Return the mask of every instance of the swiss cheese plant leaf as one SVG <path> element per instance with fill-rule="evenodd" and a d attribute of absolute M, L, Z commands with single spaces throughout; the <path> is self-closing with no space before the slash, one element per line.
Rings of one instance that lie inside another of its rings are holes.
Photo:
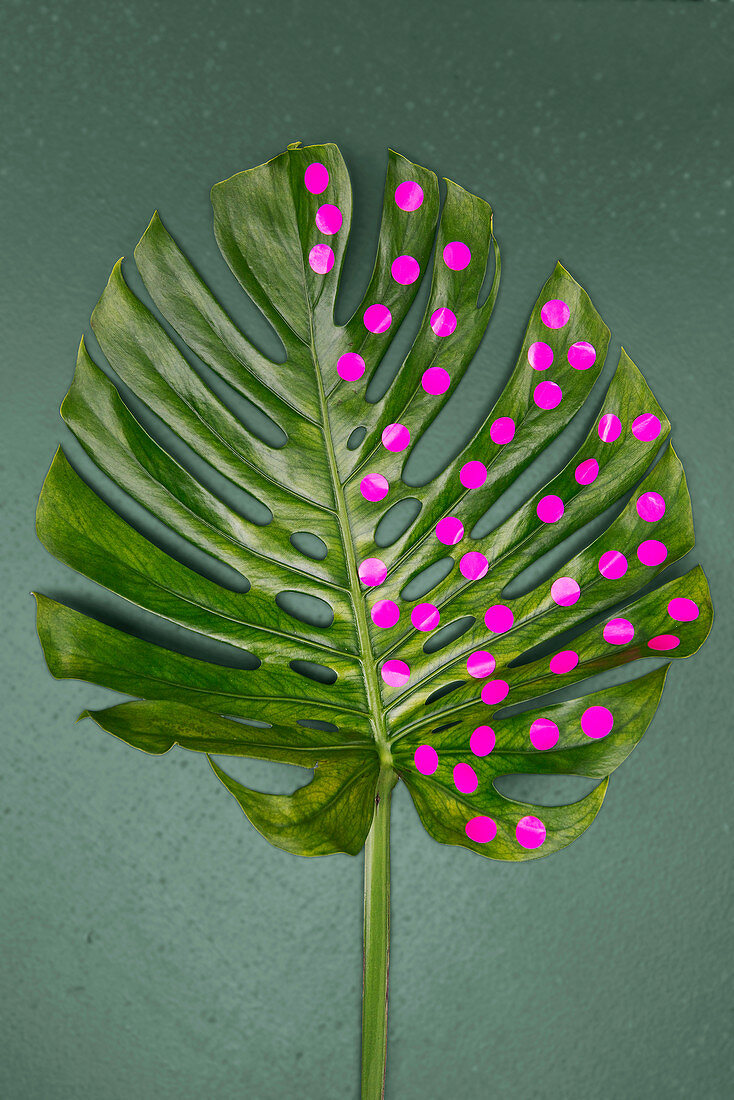
<path fill-rule="evenodd" d="M 240 331 L 156 214 L 134 252 L 145 301 L 118 262 L 91 318 L 101 367 L 83 343 L 61 414 L 86 453 L 126 500 L 169 529 L 173 542 L 146 536 L 83 479 L 60 449 L 46 478 L 38 509 L 38 536 L 57 558 L 152 615 L 241 653 L 234 667 L 185 655 L 39 595 L 37 628 L 53 676 L 86 679 L 132 698 L 83 715 L 131 746 L 159 755 L 175 745 L 209 755 L 214 771 L 256 828 L 274 844 L 300 855 L 361 851 L 370 827 L 381 768 L 403 779 L 431 836 L 501 860 L 525 860 L 562 848 L 585 830 L 600 808 L 610 776 L 651 723 L 669 663 L 631 681 L 591 692 L 552 693 L 643 657 L 688 657 L 706 638 L 712 615 L 706 579 L 699 567 L 666 583 L 650 583 L 694 545 L 690 503 L 681 463 L 667 440 L 671 425 L 630 358 L 623 353 L 592 428 L 572 459 L 509 517 L 491 527 L 487 511 L 583 408 L 604 363 L 610 333 L 585 292 L 559 263 L 530 313 L 516 366 L 486 419 L 443 471 L 418 484 L 405 473 L 408 457 L 457 387 L 484 334 L 497 297 L 501 266 L 488 203 L 446 180 L 443 203 L 435 174 L 391 151 L 374 269 L 361 303 L 345 325 L 335 323 L 335 301 L 349 233 L 352 197 L 347 170 L 335 145 L 294 146 L 271 161 L 220 183 L 212 191 L 216 240 L 234 276 L 271 325 L 284 349 L 283 362 L 272 362 Z M 599 781 L 589 795 L 565 807 L 517 803 L 497 790 L 497 777 L 521 773 L 582 775 Z M 256 757 L 315 769 L 313 779 L 290 796 L 263 794 L 231 778 L 211 756 Z M 523 585 L 524 571 L 619 501 L 618 516 L 600 533 L 545 579 Z M 428 302 L 409 351 L 387 386 L 373 378 L 426 278 Z M 402 530 L 391 540 L 380 535 L 383 519 L 398 503 L 405 509 Z M 204 565 L 195 570 L 174 550 L 183 539 Z M 236 413 L 237 404 L 260 412 L 256 423 Z"/>

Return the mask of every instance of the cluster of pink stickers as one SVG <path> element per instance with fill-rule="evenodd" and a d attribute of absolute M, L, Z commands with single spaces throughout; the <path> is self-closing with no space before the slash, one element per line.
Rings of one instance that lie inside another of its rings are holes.
<path fill-rule="evenodd" d="M 317 209 L 315 217 L 315 225 L 319 232 L 325 236 L 333 236 L 342 228 L 343 216 L 338 206 L 326 202 Z M 316 274 L 323 275 L 327 274 L 332 270 L 335 260 L 334 251 L 328 243 L 320 242 L 311 247 L 308 256 L 309 265 Z M 329 172 L 325 165 L 315 161 L 307 167 L 304 174 L 305 187 L 312 195 L 322 195 L 329 185 Z"/>

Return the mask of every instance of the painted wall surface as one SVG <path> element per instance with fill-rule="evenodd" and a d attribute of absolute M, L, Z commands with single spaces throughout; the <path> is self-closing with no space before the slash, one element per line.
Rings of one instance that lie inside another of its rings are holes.
<path fill-rule="evenodd" d="M 200 758 L 179 751 L 151 760 L 74 718 L 82 708 L 110 700 L 108 692 L 77 682 L 54 683 L 44 666 L 33 624 L 32 587 L 60 597 L 92 593 L 93 586 L 51 559 L 34 538 L 33 506 L 62 428 L 57 409 L 71 378 L 79 338 L 115 259 L 131 252 L 155 207 L 237 316 L 252 320 L 212 243 L 208 190 L 213 182 L 270 158 L 292 141 L 337 141 L 349 163 L 356 196 L 353 265 L 344 287 L 344 308 L 356 303 L 368 274 L 388 145 L 491 200 L 503 254 L 503 288 L 491 328 L 435 445 L 448 449 L 459 421 L 486 405 L 506 377 L 538 290 L 559 257 L 584 285 L 613 331 L 606 382 L 622 342 L 669 413 L 693 498 L 700 559 L 711 582 L 718 619 L 701 654 L 673 668 L 655 722 L 632 758 L 614 777 L 601 817 L 570 850 L 536 864 L 505 867 L 435 843 L 423 832 L 405 790 L 397 791 L 394 814 L 393 940 L 388 1095 L 393 1100 L 724 1098 L 731 1083 L 731 1035 L 726 1029 L 732 812 L 731 423 L 731 63 L 734 7 L 724 3 L 381 0 L 371 3 L 125 0 L 118 4 L 68 0 L 42 5 L 5 1 L 2 38 L 2 441 L 5 452 L 2 806 L 0 933 L 2 954 L 0 1094 L 8 1100 L 339 1100 L 357 1095 L 361 964 L 361 858 L 295 859 L 262 841 Z M 253 784 L 288 790 L 280 768 L 247 762 L 236 771 Z"/>

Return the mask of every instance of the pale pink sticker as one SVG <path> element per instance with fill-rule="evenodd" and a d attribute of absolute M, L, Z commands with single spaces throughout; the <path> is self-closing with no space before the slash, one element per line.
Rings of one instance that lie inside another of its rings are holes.
<path fill-rule="evenodd" d="M 434 605 L 430 603 L 420 603 L 411 611 L 411 620 L 413 627 L 417 630 L 424 632 L 430 631 L 434 629 L 439 625 L 440 619 L 440 614 L 438 608 Z"/>
<path fill-rule="evenodd" d="M 469 794 L 475 792 L 478 786 L 478 778 L 473 768 L 467 763 L 461 762 L 456 764 L 453 770 L 453 778 L 456 789 L 461 793 Z"/>
<path fill-rule="evenodd" d="M 554 329 L 562 328 L 567 324 L 570 317 L 570 310 L 568 306 L 564 301 L 557 299 L 551 299 L 544 304 L 541 310 L 541 320 L 546 327 Z"/>
<path fill-rule="evenodd" d="M 365 327 L 371 332 L 375 334 L 383 333 L 388 330 L 392 322 L 392 316 L 390 311 L 385 305 L 377 303 L 370 306 L 366 309 L 363 316 Z"/>
<path fill-rule="evenodd" d="M 547 343 L 540 341 L 536 341 L 528 347 L 527 358 L 530 365 L 534 370 L 539 371 L 546 370 L 552 365 L 554 356 L 552 348 Z"/>
<path fill-rule="evenodd" d="M 311 163 L 306 169 L 304 176 L 304 182 L 307 190 L 313 194 L 321 194 L 327 187 L 329 183 L 329 174 L 327 168 L 319 162 Z"/>
<path fill-rule="evenodd" d="M 496 666 L 496 661 L 492 654 L 485 650 L 479 650 L 469 655 L 466 662 L 467 670 L 470 676 L 480 679 L 485 678 L 492 674 Z"/>
<path fill-rule="evenodd" d="M 419 746 L 415 751 L 414 758 L 415 767 L 422 775 L 430 775 L 434 774 L 438 767 L 438 755 L 436 751 L 432 746 L 424 744 Z"/>
<path fill-rule="evenodd" d="M 639 416 L 634 419 L 631 428 L 633 434 L 638 440 L 646 442 L 656 440 L 661 433 L 662 427 L 659 418 L 653 414 L 647 413 Z"/>
<path fill-rule="evenodd" d="M 384 562 L 378 558 L 366 558 L 359 565 L 358 572 L 360 579 L 365 585 L 373 587 L 383 583 L 387 575 L 387 568 Z"/>
<path fill-rule="evenodd" d="M 319 231 L 327 235 L 332 235 L 338 232 L 342 225 L 343 219 L 342 213 L 338 207 L 332 204 L 323 204 L 317 211 L 315 217 L 316 225 Z"/>
<path fill-rule="evenodd" d="M 471 460 L 463 465 L 460 471 L 459 478 L 461 483 L 465 488 L 470 489 L 480 487 L 486 482 L 488 474 L 487 468 L 481 461 L 475 460 Z"/>
<path fill-rule="evenodd" d="M 490 427 L 490 437 L 493 443 L 500 445 L 504 445 L 512 441 L 515 435 L 516 427 L 513 418 L 505 416 L 500 417 L 493 421 Z"/>
<path fill-rule="evenodd" d="M 446 266 L 453 270 L 463 270 L 468 266 L 471 260 L 471 252 L 469 248 L 464 242 L 454 241 L 447 244 L 443 250 L 443 259 Z"/>
<path fill-rule="evenodd" d="M 372 502 L 382 501 L 389 491 L 389 482 L 382 474 L 371 474 L 365 476 L 360 483 L 360 492 L 365 499 Z"/>
<path fill-rule="evenodd" d="M 506 681 L 499 679 L 489 681 L 482 687 L 481 696 L 483 702 L 488 705 L 495 705 L 503 701 L 509 693 L 509 685 Z"/>
<path fill-rule="evenodd" d="M 381 629 L 388 629 L 396 625 L 400 617 L 400 610 L 397 604 L 393 601 L 385 599 L 376 602 L 372 608 L 371 613 L 371 617 L 374 624 Z"/>
<path fill-rule="evenodd" d="M 556 654 L 550 659 L 549 666 L 550 672 L 557 675 L 561 675 L 574 670 L 577 666 L 579 662 L 579 656 L 574 650 L 564 650 Z"/>
<path fill-rule="evenodd" d="M 409 255 L 402 255 L 394 259 L 391 266 L 391 273 L 393 278 L 397 282 L 403 285 L 409 285 L 413 283 L 418 279 L 420 272 L 420 267 L 418 261 L 413 257 Z"/>
<path fill-rule="evenodd" d="M 700 611 L 699 607 L 693 600 L 683 597 L 675 597 L 669 601 L 667 608 L 668 613 L 675 621 L 684 622 L 692 621 L 698 618 Z"/>
<path fill-rule="evenodd" d="M 612 442 L 617 440 L 620 435 L 622 427 L 620 419 L 614 414 L 608 413 L 601 416 L 597 429 L 599 437 L 603 443 Z"/>
<path fill-rule="evenodd" d="M 334 262 L 334 253 L 330 246 L 323 244 L 316 244 L 310 250 L 308 259 L 309 265 L 314 272 L 318 274 L 327 274 L 333 268 Z"/>
<path fill-rule="evenodd" d="M 455 517 L 446 517 L 437 523 L 435 531 L 437 539 L 442 543 L 448 545 L 455 545 L 459 543 L 464 535 L 464 527 L 460 520 Z"/>
<path fill-rule="evenodd" d="M 469 551 L 462 555 L 459 564 L 459 568 L 462 575 L 469 580 L 477 580 L 483 578 L 488 571 L 489 565 L 487 558 L 481 552 L 475 551 Z"/>
<path fill-rule="evenodd" d="M 445 369 L 433 366 L 427 369 L 423 374 L 421 380 L 422 387 L 426 393 L 437 396 L 441 395 L 447 391 L 451 384 L 451 378 L 449 374 Z"/>
<path fill-rule="evenodd" d="M 642 494 L 638 499 L 636 505 L 637 512 L 641 519 L 651 523 L 659 520 L 664 516 L 666 507 L 664 498 L 659 493 L 650 491 Z"/>
<path fill-rule="evenodd" d="M 453 311 L 446 307 L 440 307 L 433 312 L 430 319 L 430 326 L 436 336 L 443 337 L 450 336 L 455 330 L 457 326 L 457 318 Z"/>
<path fill-rule="evenodd" d="M 498 634 L 503 633 L 511 629 L 514 623 L 514 614 L 508 606 L 500 604 L 489 607 L 485 614 L 485 624 L 488 630 Z"/>
<path fill-rule="evenodd" d="M 628 569 L 628 561 L 624 554 L 615 550 L 611 550 L 602 554 L 599 560 L 598 567 L 600 573 L 607 579 L 618 579 L 625 575 Z"/>
<path fill-rule="evenodd" d="M 606 707 L 599 705 L 593 705 L 584 711 L 581 718 L 581 728 L 585 735 L 593 739 L 599 739 L 608 735 L 612 730 L 614 723 L 613 713 Z"/>
<path fill-rule="evenodd" d="M 545 842 L 546 836 L 546 828 L 543 822 L 539 818 L 529 815 L 520 819 L 516 827 L 516 838 L 520 846 L 528 850 L 533 850 L 539 848 Z"/>
<path fill-rule="evenodd" d="M 558 522 L 562 517 L 564 513 L 564 504 L 562 499 L 556 495 L 549 494 L 541 498 L 537 505 L 536 510 L 538 517 L 543 523 L 552 524 Z"/>
<path fill-rule="evenodd" d="M 405 211 L 411 212 L 419 208 L 423 202 L 424 194 L 422 187 L 417 183 L 413 181 L 404 181 L 396 187 L 395 196 L 395 201 L 399 208 Z"/>
<path fill-rule="evenodd" d="M 579 463 L 574 472 L 575 479 L 579 485 L 587 485 L 593 483 L 599 472 L 599 464 L 596 459 L 590 458 Z"/>
<path fill-rule="evenodd" d="M 603 631 L 604 640 L 609 644 L 614 645 L 625 645 L 633 640 L 635 632 L 633 624 L 629 620 L 622 618 L 614 618 L 605 624 Z"/>
<path fill-rule="evenodd" d="M 484 757 L 488 755 L 493 751 L 496 741 L 494 730 L 490 727 L 486 725 L 482 725 L 475 728 L 470 737 L 470 748 L 473 754 L 478 757 Z"/>
<path fill-rule="evenodd" d="M 383 431 L 381 437 L 383 445 L 388 451 L 395 452 L 400 452 L 407 448 L 410 442 L 410 433 L 406 427 L 399 423 L 394 423 L 387 426 Z"/>
<path fill-rule="evenodd" d="M 568 362 L 575 370 L 586 370 L 593 366 L 596 360 L 597 353 L 593 345 L 585 341 L 580 341 L 571 345 L 567 353 Z"/>
<path fill-rule="evenodd" d="M 640 562 L 644 565 L 650 567 L 655 567 L 661 564 L 666 560 L 668 553 L 666 545 L 658 540 L 646 540 L 641 543 L 637 550 L 637 555 Z"/>
<path fill-rule="evenodd" d="M 484 815 L 479 815 L 472 818 L 466 823 L 465 830 L 467 837 L 471 840 L 476 843 L 482 844 L 491 842 L 495 838 L 497 831 L 497 826 L 495 821 L 491 817 Z"/>
<path fill-rule="evenodd" d="M 544 751 L 551 749 L 557 744 L 559 737 L 559 728 L 552 720 L 545 718 L 540 718 L 533 721 L 530 727 L 529 732 L 530 741 L 537 750 Z"/>
<path fill-rule="evenodd" d="M 348 352 L 340 356 L 337 362 L 337 372 L 342 379 L 346 381 L 355 381 L 362 377 L 365 371 L 365 362 L 360 354 Z"/>
<path fill-rule="evenodd" d="M 680 644 L 680 640 L 677 636 L 670 634 L 661 634 L 650 639 L 647 646 L 656 651 L 668 651 L 675 648 Z"/>
<path fill-rule="evenodd" d="M 543 381 L 536 386 L 533 393 L 533 399 L 536 406 L 541 409 L 548 410 L 554 409 L 560 404 L 563 395 L 561 388 L 557 383 L 550 381 Z"/>
<path fill-rule="evenodd" d="M 558 605 L 563 607 L 567 607 L 571 606 L 577 602 L 580 596 L 580 587 L 578 583 L 575 579 L 566 576 L 558 578 L 552 583 L 550 592 L 552 600 Z"/>
<path fill-rule="evenodd" d="M 388 660 L 382 666 L 380 671 L 382 679 L 388 686 L 395 687 L 400 687 L 405 685 L 408 681 L 410 677 L 410 668 L 403 660 Z"/>

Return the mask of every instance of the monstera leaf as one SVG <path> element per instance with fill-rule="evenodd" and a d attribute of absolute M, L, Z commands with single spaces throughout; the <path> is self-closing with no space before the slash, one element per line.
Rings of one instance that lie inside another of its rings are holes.
<path fill-rule="evenodd" d="M 337 147 L 295 145 L 271 161 L 220 183 L 212 191 L 216 240 L 233 274 L 283 342 L 283 362 L 271 362 L 235 325 L 156 215 L 136 248 L 134 261 L 152 304 L 134 294 L 118 262 L 92 316 L 92 328 L 108 366 L 101 370 L 83 344 L 61 415 L 95 464 L 116 486 L 199 552 L 200 572 L 136 530 L 77 474 L 61 449 L 52 463 L 38 507 L 38 535 L 55 557 L 154 615 L 241 651 L 240 668 L 193 658 L 102 623 L 44 596 L 38 596 L 38 630 L 52 675 L 89 680 L 133 698 L 87 715 L 119 739 L 152 754 L 178 746 L 210 755 L 256 757 L 314 768 L 314 778 L 290 797 L 247 789 L 212 760 L 212 768 L 258 830 L 275 845 L 304 856 L 361 851 L 397 778 L 405 781 L 424 826 L 435 839 L 499 860 L 529 860 L 564 847 L 585 831 L 600 809 L 610 774 L 632 750 L 653 718 L 669 665 L 626 683 L 558 702 L 552 692 L 643 657 L 687 657 L 700 646 L 712 622 L 707 584 L 700 567 L 659 587 L 650 583 L 694 545 L 690 504 L 681 462 L 666 441 L 671 426 L 636 367 L 623 352 L 592 429 L 574 457 L 512 515 L 487 532 L 486 512 L 583 407 L 604 364 L 610 333 L 585 292 L 559 263 L 532 309 L 515 370 L 485 421 L 442 473 L 418 485 L 404 476 L 408 456 L 455 391 L 482 338 L 497 298 L 501 265 L 488 204 L 448 180 L 442 205 L 436 175 L 391 151 L 375 265 L 361 305 L 345 325 L 334 324 L 334 307 L 350 226 L 352 190 Z M 525 772 L 582 775 L 600 780 L 588 796 L 566 807 L 521 804 L 499 793 L 497 777 Z M 430 292 L 418 333 L 390 385 L 372 401 L 366 391 L 431 266 Z M 521 573 L 625 496 L 630 499 L 606 529 L 543 581 L 523 590 Z M 407 517 L 392 541 L 381 537 L 382 521 L 398 503 Z M 221 488 L 226 482 L 252 504 L 248 519 Z M 258 410 L 266 432 L 236 414 L 235 403 Z"/>

